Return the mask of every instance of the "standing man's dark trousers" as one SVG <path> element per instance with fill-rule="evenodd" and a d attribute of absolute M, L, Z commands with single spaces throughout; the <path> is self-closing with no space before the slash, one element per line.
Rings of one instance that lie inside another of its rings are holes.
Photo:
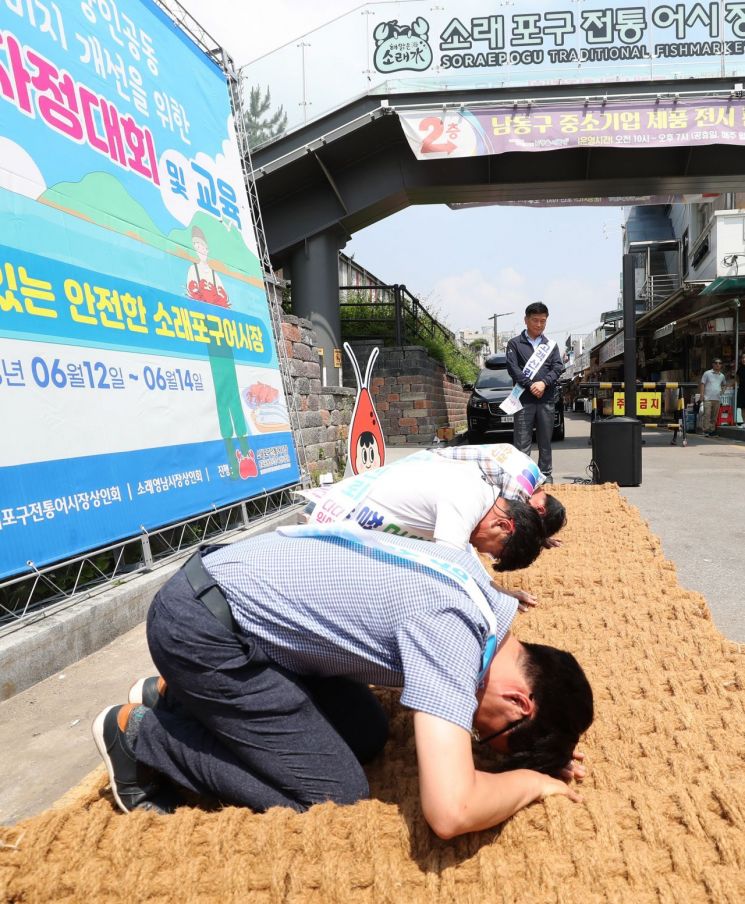
<path fill-rule="evenodd" d="M 303 678 L 283 669 L 269 659 L 254 639 L 224 626 L 195 595 L 182 569 L 159 591 L 148 613 L 147 634 L 152 659 L 169 686 L 165 701 L 144 716 L 133 748 L 138 761 L 160 772 L 178 786 L 223 802 L 262 811 L 277 805 L 303 810 L 320 801 L 351 803 L 368 796 L 369 790 L 361 765 L 382 750 L 387 734 L 387 721 L 378 701 L 367 687 L 343 678 Z"/>
<path fill-rule="evenodd" d="M 555 413 L 555 404 L 553 398 L 549 401 L 523 402 L 523 408 L 514 415 L 514 444 L 517 449 L 525 454 L 530 455 L 532 440 L 532 433 L 534 426 L 536 431 L 536 437 L 539 453 L 538 466 L 541 472 L 548 477 L 552 475 L 552 452 L 551 443 Z M 529 390 L 525 390 L 522 396 L 529 395 Z"/>

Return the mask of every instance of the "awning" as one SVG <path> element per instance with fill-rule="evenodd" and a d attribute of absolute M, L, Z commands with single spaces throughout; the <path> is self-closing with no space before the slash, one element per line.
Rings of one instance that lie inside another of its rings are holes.
<path fill-rule="evenodd" d="M 735 295 L 739 293 L 745 294 L 745 276 L 741 277 L 737 276 L 727 276 L 715 279 L 701 291 L 700 295 Z"/>

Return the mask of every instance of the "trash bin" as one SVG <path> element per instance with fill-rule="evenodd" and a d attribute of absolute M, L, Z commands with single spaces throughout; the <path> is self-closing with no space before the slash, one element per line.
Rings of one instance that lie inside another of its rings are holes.
<path fill-rule="evenodd" d="M 595 421 L 591 426 L 591 438 L 595 483 L 615 482 L 622 486 L 638 486 L 642 483 L 641 422 L 635 418 L 623 416 Z"/>

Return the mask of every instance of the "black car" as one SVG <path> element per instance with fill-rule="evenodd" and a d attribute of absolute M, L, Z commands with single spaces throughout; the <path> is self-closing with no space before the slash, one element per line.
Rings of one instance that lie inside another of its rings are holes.
<path fill-rule="evenodd" d="M 473 443 L 502 440 L 511 441 L 513 432 L 513 417 L 504 413 L 498 405 L 512 392 L 513 382 L 508 372 L 505 355 L 497 354 L 488 357 L 474 385 L 465 384 L 464 388 L 473 390 L 467 406 L 468 442 Z M 552 441 L 563 441 L 565 434 L 564 412 L 561 396 L 557 393 Z"/>

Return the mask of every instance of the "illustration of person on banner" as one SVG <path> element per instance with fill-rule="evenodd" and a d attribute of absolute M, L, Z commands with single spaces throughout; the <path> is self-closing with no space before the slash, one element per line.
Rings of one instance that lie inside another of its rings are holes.
<path fill-rule="evenodd" d="M 534 302 L 525 308 L 525 330 L 508 342 L 506 350 L 507 369 L 514 382 L 512 393 L 499 405 L 503 412 L 514 417 L 514 444 L 522 452 L 529 456 L 531 449 L 534 428 L 539 452 L 538 467 L 545 476 L 547 483 L 553 483 L 551 442 L 554 420 L 556 385 L 564 367 L 555 341 L 548 338 L 544 332 L 549 314 L 547 306 L 541 302 Z"/>
<path fill-rule="evenodd" d="M 253 450 L 250 449 L 247 437 L 248 430 L 242 406 L 233 351 L 226 343 L 219 344 L 210 342 L 208 348 L 209 361 L 214 385 L 215 399 L 220 431 L 224 442 L 227 460 L 232 479 L 242 479 L 257 476 L 258 472 Z M 187 294 L 191 299 L 225 308 L 231 307 L 228 294 L 208 258 L 209 248 L 205 232 L 196 224 L 191 231 L 193 247 L 198 259 L 189 268 L 187 279 Z M 237 449 L 233 438 L 237 439 Z"/>

